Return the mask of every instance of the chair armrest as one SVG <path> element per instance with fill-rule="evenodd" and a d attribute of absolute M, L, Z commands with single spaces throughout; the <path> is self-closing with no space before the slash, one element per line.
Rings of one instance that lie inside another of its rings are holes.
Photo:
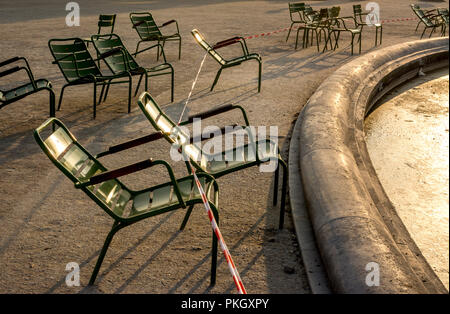
<path fill-rule="evenodd" d="M 213 45 L 212 49 L 218 49 L 232 44 L 237 43 L 240 39 L 240 37 L 234 37 L 229 39 L 221 41 L 220 41 Z"/>
<path fill-rule="evenodd" d="M 100 153 L 95 156 L 97 158 L 112 154 L 129 149 L 135 147 L 139 146 L 143 144 L 163 138 L 163 134 L 160 132 L 156 133 L 154 133 L 126 142 L 109 147 L 108 150 Z"/>
<path fill-rule="evenodd" d="M 0 72 L 0 77 L 6 76 L 10 74 L 14 73 L 20 70 L 22 68 L 18 66 L 14 66 L 16 67 L 13 67 L 4 71 Z"/>
<path fill-rule="evenodd" d="M 161 27 L 162 27 L 166 26 L 175 22 L 176 23 L 178 22 L 175 20 L 171 20 L 169 21 L 168 21 L 162 24 Z"/>
<path fill-rule="evenodd" d="M 35 91 L 37 89 L 36 82 L 35 84 L 34 78 L 29 68 L 21 66 L 16 66 L 1 72 L 0 73 L 0 77 L 3 77 L 8 75 L 19 71 L 22 70 L 26 71 L 26 72 L 31 83 Z"/>
<path fill-rule="evenodd" d="M 146 169 L 154 165 L 152 159 L 148 159 L 143 161 L 123 167 L 113 170 L 103 172 L 99 174 L 93 176 L 87 181 L 83 183 L 77 183 L 74 185 L 78 188 L 84 187 L 101 183 L 107 181 L 139 171 Z"/>
<path fill-rule="evenodd" d="M 187 120 L 180 123 L 180 125 L 184 125 L 189 124 L 193 122 L 193 120 L 197 118 L 204 119 L 223 113 L 231 110 L 238 109 L 242 112 L 246 126 L 249 126 L 249 122 L 245 111 L 242 107 L 238 105 L 229 104 L 227 105 L 222 106 L 204 112 L 189 116 Z"/>
<path fill-rule="evenodd" d="M 22 58 L 19 57 L 17 56 L 12 58 L 11 58 L 2 62 L 0 62 L 0 67 L 4 66 L 11 63 L 18 61 L 18 60 Z"/>

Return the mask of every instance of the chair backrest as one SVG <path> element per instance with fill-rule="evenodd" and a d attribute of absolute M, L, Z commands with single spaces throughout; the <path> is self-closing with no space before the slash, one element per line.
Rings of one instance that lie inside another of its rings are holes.
<path fill-rule="evenodd" d="M 319 20 L 327 19 L 328 17 L 328 15 L 329 9 L 325 8 L 321 8 L 319 12 L 318 19 L 319 17 Z"/>
<path fill-rule="evenodd" d="M 427 26 L 432 26 L 434 25 L 432 21 L 431 20 L 419 6 L 415 4 L 411 4 L 411 7 L 413 11 L 420 20 Z"/>
<path fill-rule="evenodd" d="M 188 135 L 167 116 L 161 109 L 149 93 L 143 91 L 138 100 L 138 104 L 144 114 L 156 130 L 160 131 L 169 143 L 178 145 L 183 148 L 184 152 L 195 167 L 206 172 L 208 167 L 209 155 L 202 152 L 200 148 L 193 143 L 190 143 L 190 139 Z"/>
<path fill-rule="evenodd" d="M 303 12 L 305 8 L 305 3 L 302 3 L 298 2 L 296 3 L 289 3 L 289 10 L 291 21 L 303 21 Z M 296 16 L 297 13 L 299 18 L 298 20 L 293 17 Z"/>
<path fill-rule="evenodd" d="M 101 76 L 101 73 L 88 50 L 84 41 L 79 38 L 68 38 L 66 39 L 50 39 L 48 43 L 49 48 L 54 59 L 61 71 L 67 81 L 71 82 L 83 77 L 90 75 Z"/>
<path fill-rule="evenodd" d="M 448 24 L 449 22 L 449 10 L 446 8 L 438 8 L 437 11 L 440 16 L 443 20 L 444 22 Z"/>
<path fill-rule="evenodd" d="M 355 4 L 357 5 L 353 5 L 353 11 L 354 17 L 356 17 L 362 14 L 363 14 L 362 8 L 360 4 Z"/>
<path fill-rule="evenodd" d="M 73 135 L 65 126 L 61 121 L 55 118 L 50 118 L 34 131 L 34 138 L 44 152 L 48 157 L 72 182 L 80 184 L 86 182 L 92 176 L 108 170 L 80 144 Z M 119 180 L 113 179 L 92 186 L 82 187 L 81 189 L 110 215 L 114 218 L 121 217 L 126 206 L 131 197 L 130 191 Z"/>
<path fill-rule="evenodd" d="M 205 41 L 204 36 L 196 29 L 192 29 L 191 33 L 194 37 L 197 43 L 203 48 L 218 62 L 223 65 L 226 63 L 225 59 L 218 53 Z"/>
<path fill-rule="evenodd" d="M 116 14 L 111 14 L 113 15 L 99 15 L 98 28 L 98 34 L 102 34 L 101 33 L 102 28 L 108 27 L 110 28 L 107 33 L 114 33 L 114 29 L 116 17 Z"/>
<path fill-rule="evenodd" d="M 99 55 L 107 52 L 117 48 L 120 50 L 117 53 L 103 58 L 108 67 L 110 71 L 116 74 L 126 71 L 135 69 L 139 67 L 136 61 L 126 48 L 123 43 L 119 36 L 115 34 L 104 34 L 102 35 L 92 35 L 91 39 L 93 44 Z"/>
<path fill-rule="evenodd" d="M 136 30 L 142 41 L 143 40 L 153 40 L 158 39 L 158 37 L 162 35 L 157 25 L 152 16 L 149 12 L 131 12 L 129 16 L 133 26 Z"/>
<path fill-rule="evenodd" d="M 328 14 L 328 18 L 335 18 L 339 17 L 340 12 L 341 8 L 341 7 L 337 6 L 339 7 L 334 7 L 330 8 Z"/>

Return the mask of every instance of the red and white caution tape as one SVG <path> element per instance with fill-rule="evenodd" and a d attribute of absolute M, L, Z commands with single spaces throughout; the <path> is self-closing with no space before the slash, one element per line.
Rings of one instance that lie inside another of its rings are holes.
<path fill-rule="evenodd" d="M 216 236 L 224 255 L 228 265 L 228 267 L 231 273 L 235 284 L 237 289 L 240 294 L 247 294 L 241 279 L 238 271 L 234 263 L 230 253 L 223 238 L 212 211 L 209 205 L 206 195 L 200 182 L 197 176 L 194 168 L 189 160 L 188 163 L 192 172 L 197 186 L 202 198 L 203 203 L 214 232 Z"/>
<path fill-rule="evenodd" d="M 195 182 L 202 198 L 203 203 L 214 233 L 219 243 L 224 255 L 233 278 L 235 284 L 237 289 L 240 294 L 247 294 L 243 284 L 238 271 L 234 263 L 230 253 L 218 226 L 217 222 L 211 209 L 206 195 L 200 182 L 196 174 L 195 170 L 190 161 L 189 158 L 187 158 L 189 166 L 194 177 Z M 190 91 L 179 119 L 178 124 L 179 125 L 196 84 L 204 62 L 206 57 L 207 53 L 203 57 L 196 76 L 194 80 Z M 180 154 L 182 152 L 180 146 Z"/>

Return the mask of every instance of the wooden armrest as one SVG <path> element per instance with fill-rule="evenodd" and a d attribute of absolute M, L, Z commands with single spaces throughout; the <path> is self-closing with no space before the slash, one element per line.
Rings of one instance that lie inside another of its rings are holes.
<path fill-rule="evenodd" d="M 175 20 L 172 20 L 168 21 L 162 24 L 161 27 L 163 27 L 175 22 L 177 21 Z"/>
<path fill-rule="evenodd" d="M 143 161 L 117 169 L 103 172 L 90 178 L 87 184 L 82 185 L 93 185 L 117 178 L 121 176 L 127 175 L 153 166 L 153 162 L 151 158 Z"/>

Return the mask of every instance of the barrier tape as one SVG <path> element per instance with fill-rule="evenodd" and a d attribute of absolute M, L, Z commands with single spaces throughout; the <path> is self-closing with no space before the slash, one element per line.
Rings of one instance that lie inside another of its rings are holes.
<path fill-rule="evenodd" d="M 234 263 L 230 253 L 221 233 L 216 220 L 212 211 L 209 204 L 207 197 L 199 180 L 196 173 L 194 168 L 191 163 L 189 158 L 186 158 L 191 171 L 194 177 L 194 180 L 200 193 L 204 206 L 212 227 L 214 233 L 219 243 L 228 265 L 231 274 L 239 294 L 247 294 L 247 293 L 241 279 L 238 271 Z M 178 126 L 180 124 L 184 113 L 191 96 L 194 89 L 206 57 L 208 53 L 205 53 L 200 65 L 196 76 L 194 80 L 178 122 Z M 179 152 L 182 153 L 182 149 L 180 146 Z"/>
<path fill-rule="evenodd" d="M 214 232 L 217 238 L 228 265 L 228 267 L 232 275 L 235 284 L 237 289 L 240 294 L 247 294 L 247 293 L 241 279 L 237 269 L 234 263 L 230 253 L 223 238 L 212 211 L 209 205 L 206 195 L 200 182 L 197 176 L 194 168 L 189 160 L 188 163 L 192 172 L 194 179 L 199 190 L 202 198 L 203 203 Z"/>
<path fill-rule="evenodd" d="M 289 26 L 285 28 L 281 29 L 270 32 L 253 35 L 244 38 L 247 39 L 245 40 L 250 39 L 262 37 L 265 37 L 282 32 L 288 31 L 289 30 Z M 395 22 L 406 21 L 412 20 L 416 20 L 419 18 L 415 17 L 411 17 L 413 18 L 400 18 L 388 20 L 381 20 L 381 22 L 379 23 L 383 24 Z M 299 28 L 300 27 L 293 27 L 292 30 L 295 30 Z"/>

